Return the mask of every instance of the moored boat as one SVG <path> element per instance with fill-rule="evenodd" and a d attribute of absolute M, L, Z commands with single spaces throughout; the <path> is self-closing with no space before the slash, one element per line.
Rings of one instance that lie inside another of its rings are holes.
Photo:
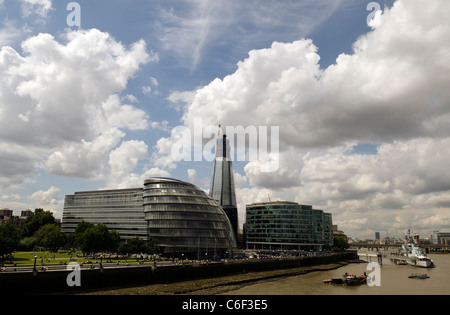
<path fill-rule="evenodd" d="M 414 241 L 409 232 L 408 233 L 405 238 L 405 244 L 403 244 L 400 253 L 404 258 L 405 261 L 410 265 L 419 267 L 428 268 L 435 266 L 433 260 L 423 253 L 421 248 L 414 243 Z"/>
<path fill-rule="evenodd" d="M 426 279 L 431 278 L 426 274 L 419 275 L 417 274 L 410 274 L 412 275 L 408 276 L 408 278 L 422 279 Z"/>
<path fill-rule="evenodd" d="M 398 260 L 396 260 L 396 265 L 408 265 L 408 262 L 406 260 L 402 259 Z"/>
<path fill-rule="evenodd" d="M 345 273 L 342 278 L 335 278 L 323 280 L 324 283 L 331 284 L 341 284 L 349 286 L 361 285 L 367 283 L 367 277 L 365 274 L 361 276 L 358 276 L 354 274 L 351 274 Z"/>

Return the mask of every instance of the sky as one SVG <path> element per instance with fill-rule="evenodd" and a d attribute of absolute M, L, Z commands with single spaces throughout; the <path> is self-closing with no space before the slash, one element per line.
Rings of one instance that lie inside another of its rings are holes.
<path fill-rule="evenodd" d="M 450 66 L 450 1 L 388 0 L 372 1 L 350 0 L 223 0 L 114 0 L 108 1 L 0 0 L 0 208 L 10 208 L 19 216 L 21 210 L 40 208 L 52 211 L 57 219 L 62 217 L 64 197 L 77 191 L 141 187 L 145 178 L 156 176 L 171 177 L 191 182 L 208 192 L 212 174 L 212 162 L 201 154 L 220 124 L 223 130 L 240 127 L 258 131 L 258 145 L 248 140 L 242 147 L 246 158 L 233 161 L 240 225 L 245 222 L 245 204 L 287 199 L 332 213 L 334 223 L 350 237 L 373 238 L 376 231 L 383 236 L 400 237 L 409 229 L 425 238 L 433 231 L 450 231 Z M 180 141 L 175 130 L 189 131 L 193 141 L 183 148 L 191 158 L 180 159 Z M 277 164 L 275 169 L 264 171 L 264 151 Z M 265 126 L 274 137 L 264 137 Z M 252 149 L 258 152 L 257 159 L 251 156 Z"/>

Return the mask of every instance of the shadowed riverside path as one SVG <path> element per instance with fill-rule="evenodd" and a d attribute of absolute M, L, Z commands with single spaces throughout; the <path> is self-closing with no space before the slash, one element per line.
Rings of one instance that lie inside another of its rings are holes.
<path fill-rule="evenodd" d="M 0 294 L 7 294 L 19 293 L 24 294 L 67 294 L 87 292 L 105 292 L 112 289 L 145 287 L 155 285 L 164 285 L 179 288 L 167 294 L 187 294 L 197 287 L 202 290 L 216 286 L 233 285 L 240 285 L 248 281 L 253 281 L 295 274 L 299 274 L 325 266 L 324 268 L 338 268 L 341 263 L 355 259 L 355 255 L 351 253 L 283 259 L 259 259 L 221 263 L 194 265 L 170 265 L 158 267 L 150 266 L 134 266 L 118 268 L 90 269 L 84 269 L 80 271 L 81 287 L 68 287 L 66 279 L 72 271 L 67 270 L 46 272 L 39 272 L 33 277 L 33 272 L 13 273 L 0 273 Z M 215 285 L 206 287 L 199 282 L 195 285 L 191 281 L 208 279 L 209 284 L 213 283 L 212 279 L 218 279 L 224 278 Z M 163 287 L 159 286 L 158 290 L 152 288 L 149 292 L 164 292 Z M 134 294 L 129 292 L 123 291 L 123 294 Z M 235 276 L 239 278 L 227 278 Z"/>

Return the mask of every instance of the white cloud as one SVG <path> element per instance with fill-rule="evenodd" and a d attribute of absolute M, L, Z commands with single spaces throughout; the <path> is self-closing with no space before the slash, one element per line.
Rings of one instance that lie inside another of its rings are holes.
<path fill-rule="evenodd" d="M 22 197 L 18 194 L 11 194 L 9 195 L 5 195 L 1 196 L 0 200 L 12 200 L 14 201 L 22 199 L 20 198 Z"/>
<path fill-rule="evenodd" d="M 189 181 L 200 188 L 204 189 L 207 192 L 209 192 L 209 188 L 211 183 L 211 179 L 208 177 L 202 178 L 198 178 L 197 174 L 197 170 L 193 169 L 189 169 L 187 170 Z"/>
<path fill-rule="evenodd" d="M 23 54 L 5 45 L 0 52 L 0 70 L 2 74 L 0 81 L 0 145 L 9 150 L 0 152 L 0 169 L 9 171 L 0 172 L 0 186 L 7 187 L 17 183 L 41 166 L 51 173 L 61 175 L 98 179 L 105 175 L 110 151 L 117 147 L 124 136 L 126 130 L 146 130 L 149 126 L 148 117 L 145 112 L 131 105 L 122 104 L 118 95 L 126 88 L 128 82 L 139 69 L 141 65 L 157 59 L 153 53 L 147 53 L 145 41 L 141 40 L 131 45 L 129 49 L 117 42 L 109 34 L 94 30 L 68 31 L 65 35 L 65 43 L 60 43 L 50 34 L 40 34 L 29 38 L 22 43 Z"/>
<path fill-rule="evenodd" d="M 167 99 L 169 100 L 172 107 L 177 111 L 182 111 L 186 105 L 187 104 L 191 104 L 195 98 L 196 92 L 197 91 L 172 91 Z"/>
<path fill-rule="evenodd" d="M 61 193 L 61 189 L 57 187 L 52 186 L 47 190 L 40 190 L 35 192 L 29 197 L 31 201 L 35 208 L 42 208 L 46 210 L 52 211 L 55 217 L 60 217 L 62 213 L 62 202 L 60 194 Z"/>
<path fill-rule="evenodd" d="M 47 159 L 43 162 L 43 166 L 46 171 L 52 174 L 98 180 L 103 178 L 108 169 L 107 162 L 111 150 L 117 146 L 124 135 L 124 133 L 117 129 L 111 129 L 97 137 L 92 141 L 72 142 L 62 146 L 57 150 L 50 154 Z"/>
<path fill-rule="evenodd" d="M 108 182 L 107 184 L 109 188 L 121 188 L 138 187 L 142 185 L 141 176 L 133 172 L 139 161 L 146 158 L 148 155 L 148 146 L 142 141 L 137 141 L 133 140 L 124 142 L 116 149 L 111 152 L 109 156 L 109 160 L 108 164 L 110 169 Z"/>
<path fill-rule="evenodd" d="M 142 93 L 145 94 L 150 94 L 152 90 L 153 89 L 149 86 L 146 86 L 142 87 Z"/>
<path fill-rule="evenodd" d="M 448 127 L 450 112 L 450 64 L 450 27 L 447 22 L 450 18 L 450 2 L 437 0 L 424 7 L 419 0 L 398 0 L 392 8 L 384 10 L 381 23 L 373 30 L 355 42 L 353 54 L 342 54 L 328 69 L 320 69 L 318 50 L 311 40 L 304 39 L 286 43 L 274 42 L 270 48 L 251 51 L 247 59 L 239 62 L 236 72 L 222 79 L 216 79 L 206 86 L 195 91 L 192 99 L 186 99 L 183 118 L 184 124 L 192 128 L 195 119 L 202 118 L 204 125 L 215 125 L 219 120 L 225 126 L 280 126 L 280 168 L 273 174 L 258 173 L 254 162 L 248 163 L 245 169 L 249 183 L 260 187 L 240 191 L 246 203 L 264 199 L 269 191 L 273 194 L 272 199 L 283 198 L 320 207 L 333 213 L 335 221 L 350 233 L 363 234 L 378 230 L 417 228 L 424 232 L 439 218 L 448 223 L 448 216 L 443 209 L 448 209 L 449 205 L 445 200 L 450 190 L 450 183 L 443 170 L 448 169 L 450 133 Z M 366 142 L 379 144 L 377 155 L 348 154 L 353 145 Z M 178 93 L 172 97 L 177 102 L 182 101 Z M 422 227 L 413 220 L 425 221 Z"/>
<path fill-rule="evenodd" d="M 123 143 L 116 149 L 111 152 L 108 163 L 110 169 L 108 177 L 106 180 L 107 184 L 106 188 L 115 189 L 135 187 L 141 187 L 145 179 L 152 177 L 170 177 L 170 173 L 168 171 L 155 167 L 139 172 L 134 171 L 140 161 L 148 159 L 148 146 L 142 141 L 136 141 L 121 142 Z"/>
<path fill-rule="evenodd" d="M 62 189 L 52 186 L 46 191 L 41 190 L 34 193 L 29 197 L 33 200 L 33 201 L 37 203 L 54 204 L 58 202 L 58 196 L 61 190 Z"/>
<path fill-rule="evenodd" d="M 223 46 L 232 44 L 233 49 L 230 54 L 240 54 L 280 36 L 281 33 L 288 38 L 305 36 L 331 16 L 342 3 L 342 1 L 317 0 L 295 1 L 279 3 L 270 0 L 256 1 L 241 1 L 235 0 L 223 2 L 219 1 L 195 0 L 184 0 L 178 8 L 158 8 L 155 29 L 159 30 L 158 37 L 165 51 L 179 60 L 181 65 L 192 70 L 201 62 L 206 52 L 214 49 L 223 49 Z M 245 41 L 240 40 L 245 37 Z"/>
<path fill-rule="evenodd" d="M 442 115 L 448 115 L 450 94 L 446 87 L 450 80 L 448 58 L 450 54 L 449 42 L 450 29 L 445 23 L 448 13 L 441 7 L 449 4 L 436 2 L 423 12 L 420 5 L 407 4 L 400 0 L 393 8 L 384 12 L 385 21 L 383 25 L 359 39 L 354 45 L 355 53 L 351 55 L 341 54 L 335 64 L 324 70 L 319 69 L 317 47 L 309 40 L 301 40 L 290 43 L 274 43 L 270 48 L 251 51 L 247 59 L 238 63 L 238 71 L 222 79 L 217 79 L 197 91 L 193 102 L 189 104 L 184 117 L 185 124 L 189 125 L 197 117 L 209 117 L 213 125 L 218 118 L 224 125 L 281 125 L 281 143 L 305 147 L 331 146 L 355 139 L 362 141 L 373 142 L 420 136 L 431 136 L 445 132 L 443 126 L 449 119 L 442 120 Z"/>
<path fill-rule="evenodd" d="M 175 162 L 172 156 L 172 148 L 175 144 L 177 140 L 172 138 L 160 138 L 157 142 L 153 150 L 152 159 L 155 166 L 160 168 L 172 170 L 176 168 Z"/>
<path fill-rule="evenodd" d="M 52 8 L 52 1 L 50 0 L 19 0 L 22 4 L 21 3 L 22 10 L 22 14 L 26 17 L 30 16 L 32 14 L 36 14 L 42 17 L 43 18 L 47 17 L 48 12 L 53 9 Z"/>
<path fill-rule="evenodd" d="M 13 43 L 22 35 L 23 31 L 18 27 L 16 22 L 11 20 L 6 19 L 2 22 L 2 26 L 0 29 L 0 47 L 7 45 L 11 45 Z M 0 7 L 1 9 L 1 5 L 0 3 Z"/>

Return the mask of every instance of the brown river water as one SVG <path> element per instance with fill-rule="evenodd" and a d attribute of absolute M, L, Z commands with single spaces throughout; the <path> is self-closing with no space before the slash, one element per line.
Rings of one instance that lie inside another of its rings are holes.
<path fill-rule="evenodd" d="M 347 286 L 335 284 L 325 284 L 322 280 L 341 277 L 345 273 L 361 275 L 365 272 L 368 274 L 376 269 L 367 269 L 368 264 L 362 263 L 348 265 L 335 270 L 314 272 L 308 274 L 257 283 L 232 291 L 224 293 L 228 295 L 450 295 L 450 254 L 436 254 L 428 256 L 434 261 L 435 268 L 421 268 L 408 265 L 395 265 L 388 259 L 384 259 L 379 271 L 379 286 L 370 286 L 366 284 L 355 286 Z M 410 274 L 415 274 L 420 275 L 425 274 L 430 277 L 426 279 L 409 278 Z"/>

